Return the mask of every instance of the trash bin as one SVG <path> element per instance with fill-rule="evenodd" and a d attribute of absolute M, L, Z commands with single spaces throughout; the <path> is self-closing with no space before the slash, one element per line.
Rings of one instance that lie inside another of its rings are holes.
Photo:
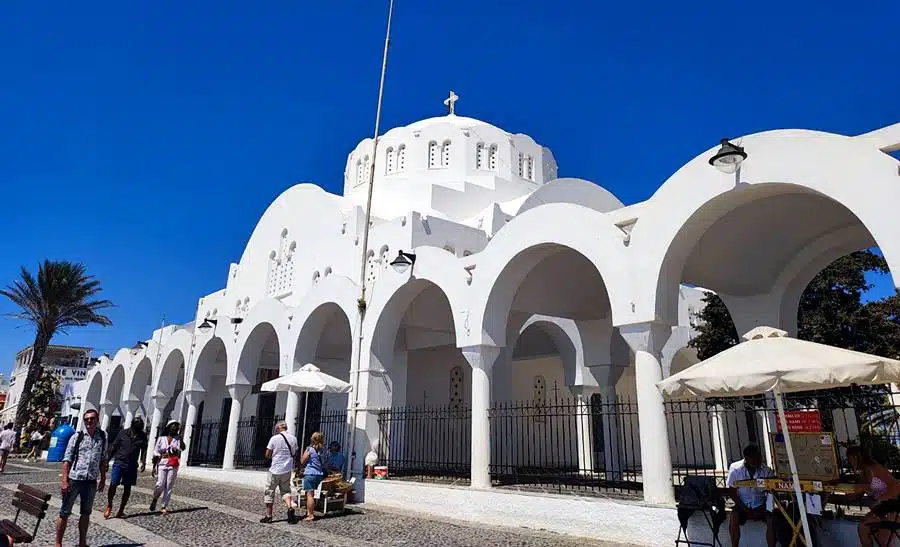
<path fill-rule="evenodd" d="M 47 456 L 47 462 L 61 462 L 64 457 L 66 448 L 69 440 L 75 432 L 73 428 L 67 424 L 62 424 L 53 431 L 51 435 Z"/>

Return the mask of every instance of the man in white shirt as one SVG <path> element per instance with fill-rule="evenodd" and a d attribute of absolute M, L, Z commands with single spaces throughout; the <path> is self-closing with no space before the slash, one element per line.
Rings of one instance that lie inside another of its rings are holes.
<path fill-rule="evenodd" d="M 757 446 L 749 445 L 743 451 L 744 459 L 734 463 L 730 466 L 726 483 L 731 497 L 735 504 L 731 513 L 729 530 L 731 538 L 732 547 L 738 547 L 740 543 L 740 528 L 749 520 L 766 522 L 766 538 L 768 547 L 776 547 L 776 536 L 773 515 L 766 508 L 767 495 L 764 490 L 752 487 L 736 487 L 736 483 L 740 481 L 774 477 L 773 471 L 762 463 L 762 456 Z"/>
<path fill-rule="evenodd" d="M 266 508 L 265 516 L 259 521 L 263 523 L 272 523 L 274 497 L 276 488 L 280 491 L 283 501 L 288 507 L 288 521 L 291 525 L 297 522 L 291 489 L 291 475 L 294 468 L 298 451 L 298 441 L 294 436 L 286 432 L 287 427 L 284 421 L 276 423 L 275 433 L 271 438 L 266 448 L 265 456 L 272 459 L 267 478 L 264 496 L 264 501 Z"/>
<path fill-rule="evenodd" d="M 17 434 L 13 428 L 14 424 L 10 421 L 4 428 L 2 432 L 0 432 L 0 473 L 4 473 L 9 453 L 15 445 Z"/>

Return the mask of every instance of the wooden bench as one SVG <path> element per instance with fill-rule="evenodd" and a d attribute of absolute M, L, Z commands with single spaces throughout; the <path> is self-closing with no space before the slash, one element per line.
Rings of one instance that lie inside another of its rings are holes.
<path fill-rule="evenodd" d="M 24 484 L 19 484 L 13 496 L 12 504 L 17 510 L 13 521 L 7 520 L 0 521 L 0 533 L 10 536 L 17 543 L 31 543 L 41 522 L 45 518 L 51 496 L 50 494 Z M 36 519 L 31 535 L 18 524 L 19 517 L 22 512 L 27 513 Z"/>

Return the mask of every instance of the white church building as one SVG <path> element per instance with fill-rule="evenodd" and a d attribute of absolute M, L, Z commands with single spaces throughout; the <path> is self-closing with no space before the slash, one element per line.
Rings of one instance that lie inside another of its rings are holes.
<path fill-rule="evenodd" d="M 260 394 L 259 384 L 310 363 L 354 386 L 350 394 L 308 398 L 307 430 L 319 428 L 346 448 L 354 473 L 361 473 L 364 455 L 373 449 L 394 477 L 454 477 L 478 490 L 549 476 L 571 476 L 571 486 L 639 484 L 645 502 L 671 505 L 678 469 L 721 468 L 741 447 L 685 453 L 677 439 L 710 435 L 709 422 L 693 424 L 669 413 L 655 383 L 696 361 L 688 343 L 692 316 L 702 305 L 703 287 L 721 295 L 740 333 L 762 324 L 796 333 L 799 297 L 809 281 L 835 258 L 877 245 L 894 271 L 900 271 L 900 218 L 885 209 L 900 202 L 900 163 L 888 153 L 900 149 L 900 123 L 855 137 L 800 129 L 768 131 L 733 139 L 722 162 L 717 135 L 709 136 L 711 148 L 686 162 L 646 201 L 626 206 L 598 182 L 559 177 L 552 150 L 528 137 L 455 113 L 452 100 L 449 114 L 392 129 L 379 138 L 375 152 L 372 139 L 363 139 L 347 157 L 343 195 L 330 194 L 315 184 L 298 184 L 278 196 L 260 219 L 238 261 L 228 265 L 222 289 L 199 299 L 193 322 L 149 332 L 147 341 L 102 359 L 80 386 L 85 408 L 100 409 L 105 427 L 118 415 L 126 426 L 134 415 L 147 415 L 155 435 L 169 418 L 183 421 L 192 464 L 240 468 L 260 459 L 258 439 L 269 437 L 273 421 L 285 416 L 297 435 L 304 402 L 299 394 Z M 363 252 L 368 180 L 374 160 L 373 198 L 368 248 Z M 366 292 L 361 300 L 360 263 L 364 261 Z"/>

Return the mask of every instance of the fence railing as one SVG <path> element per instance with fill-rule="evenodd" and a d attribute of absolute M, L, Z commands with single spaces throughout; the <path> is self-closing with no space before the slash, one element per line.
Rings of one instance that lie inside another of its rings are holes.
<path fill-rule="evenodd" d="M 235 467 L 244 468 L 267 468 L 271 462 L 265 458 L 265 449 L 277 423 L 284 420 L 284 416 L 276 416 L 265 418 L 252 416 L 241 420 L 237 424 L 237 433 L 235 453 Z M 208 465 L 217 466 L 222 465 L 228 424 L 216 420 L 202 422 L 194 426 L 189 453 L 189 465 Z M 326 410 L 320 413 L 311 413 L 307 416 L 305 434 L 307 442 L 300 441 L 301 445 L 306 445 L 312 432 L 320 431 L 325 435 L 326 443 L 336 440 L 343 444 L 346 425 L 347 413 L 343 410 L 330 411 Z M 295 423 L 298 438 L 303 430 L 302 418 L 298 417 Z"/>
<path fill-rule="evenodd" d="M 560 492 L 637 495 L 642 489 L 640 432 L 637 403 L 629 398 L 604 398 L 596 394 L 588 400 L 558 397 L 551 401 L 494 402 L 488 411 L 491 425 L 491 477 L 495 485 Z M 687 475 L 713 476 L 724 489 L 729 464 L 742 459 L 743 447 L 754 444 L 767 454 L 770 435 L 778 430 L 774 400 L 769 397 L 673 400 L 665 402 L 674 485 L 679 487 Z M 471 409 L 453 406 L 409 406 L 384 409 L 377 412 L 379 427 L 378 463 L 388 466 L 392 477 L 432 481 L 467 482 L 470 471 L 471 437 Z M 893 392 L 885 385 L 789 395 L 785 399 L 787 410 L 815 410 L 823 431 L 833 433 L 839 446 L 857 442 L 895 473 L 900 473 L 900 393 Z M 841 475 L 852 473 L 839 449 Z"/>

